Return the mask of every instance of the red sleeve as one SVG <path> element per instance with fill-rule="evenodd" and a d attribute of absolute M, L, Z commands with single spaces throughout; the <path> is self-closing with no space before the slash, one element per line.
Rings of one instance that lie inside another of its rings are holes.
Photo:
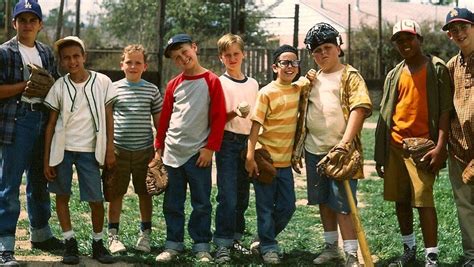
<path fill-rule="evenodd" d="M 159 125 L 155 139 L 155 144 L 154 142 L 155 149 L 164 149 L 164 142 L 169 125 L 173 108 L 174 100 L 174 92 L 176 88 L 180 83 L 182 79 L 177 79 L 182 76 L 178 76 L 178 77 L 174 79 L 169 82 L 166 89 L 160 118 Z"/>
<path fill-rule="evenodd" d="M 218 77 L 215 74 L 211 73 L 206 77 L 209 88 L 210 100 L 209 117 L 210 131 L 206 148 L 215 151 L 219 151 L 221 146 L 226 120 L 226 115 L 225 100 L 223 91 L 222 86 Z"/>

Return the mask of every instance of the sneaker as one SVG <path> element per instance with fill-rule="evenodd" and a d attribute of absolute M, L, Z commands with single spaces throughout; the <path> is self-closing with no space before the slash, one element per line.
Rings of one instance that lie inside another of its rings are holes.
<path fill-rule="evenodd" d="M 466 261 L 462 266 L 465 267 L 474 267 L 474 259 L 470 259 Z"/>
<path fill-rule="evenodd" d="M 360 265 L 358 260 L 357 253 L 354 253 L 356 254 L 346 252 L 346 261 L 344 266 L 347 267 L 359 267 Z"/>
<path fill-rule="evenodd" d="M 253 253 L 249 250 L 250 249 L 245 248 L 239 240 L 234 240 L 233 247 L 232 245 L 233 250 L 238 252 L 244 255 L 249 255 Z"/>
<path fill-rule="evenodd" d="M 60 240 L 54 237 L 52 237 L 44 241 L 39 242 L 35 242 L 31 241 L 31 244 L 32 248 L 50 252 L 55 251 L 63 250 L 65 246 L 65 244 Z"/>
<path fill-rule="evenodd" d="M 280 263 L 280 259 L 278 253 L 273 251 L 269 251 L 262 255 L 263 260 L 265 264 L 278 264 Z"/>
<path fill-rule="evenodd" d="M 204 263 L 205 262 L 211 262 L 213 259 L 209 252 L 203 251 L 199 251 L 201 252 L 197 252 L 195 256 L 197 261 L 200 262 Z"/>
<path fill-rule="evenodd" d="M 165 249 L 164 251 L 159 254 L 156 258 L 156 261 L 160 263 L 167 263 L 173 260 L 179 255 L 179 251 L 171 249 Z"/>
<path fill-rule="evenodd" d="M 71 238 L 65 241 L 65 248 L 63 253 L 63 257 L 61 262 L 64 264 L 72 265 L 79 264 L 80 258 L 79 260 L 78 246 L 77 241 L 75 238 Z"/>
<path fill-rule="evenodd" d="M 425 261 L 425 267 L 437 267 L 438 265 L 438 254 L 434 253 L 430 253 L 426 256 Z"/>
<path fill-rule="evenodd" d="M 260 240 L 258 239 L 254 239 L 250 245 L 250 247 L 249 247 L 252 254 L 257 255 L 260 253 Z"/>
<path fill-rule="evenodd" d="M 404 252 L 398 259 L 393 262 L 389 264 L 389 267 L 401 267 L 406 265 L 410 263 L 415 263 L 416 259 L 416 246 L 410 249 L 407 245 L 404 244 Z"/>
<path fill-rule="evenodd" d="M 149 252 L 151 251 L 150 240 L 151 229 L 148 229 L 144 231 L 141 231 L 135 247 L 137 250 L 145 252 Z"/>
<path fill-rule="evenodd" d="M 126 249 L 124 245 L 119 239 L 119 237 L 117 233 L 117 229 L 111 228 L 108 232 L 108 245 L 110 252 L 114 254 L 124 252 L 126 251 Z"/>
<path fill-rule="evenodd" d="M 1 253 L 1 257 L 0 262 L 1 266 L 20 266 L 18 262 L 16 260 L 14 256 L 14 252 L 12 251 L 4 251 L 2 252 Z"/>
<path fill-rule="evenodd" d="M 93 254 L 92 258 L 95 259 L 101 263 L 105 264 L 109 264 L 114 263 L 114 259 L 107 249 L 105 247 L 103 244 L 103 240 L 101 239 L 97 241 L 93 240 L 92 245 Z"/>
<path fill-rule="evenodd" d="M 220 247 L 218 247 L 215 254 L 215 262 L 219 264 L 228 262 L 231 260 L 230 253 L 230 249 L 226 247 L 222 246 Z"/>
<path fill-rule="evenodd" d="M 341 258 L 341 254 L 338 246 L 337 243 L 330 244 L 325 242 L 325 246 L 321 253 L 313 260 L 314 265 L 315 264 L 323 264 L 327 263 L 336 259 L 340 259 Z"/>

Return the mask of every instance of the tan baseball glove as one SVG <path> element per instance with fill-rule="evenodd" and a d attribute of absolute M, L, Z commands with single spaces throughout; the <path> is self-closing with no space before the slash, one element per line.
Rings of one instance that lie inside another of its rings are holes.
<path fill-rule="evenodd" d="M 432 140 L 424 138 L 415 137 L 413 138 L 405 138 L 402 140 L 403 146 L 404 151 L 412 158 L 417 168 L 424 170 L 429 170 L 430 164 L 428 160 L 422 162 L 422 158 L 430 151 L 436 147 L 436 146 Z"/>
<path fill-rule="evenodd" d="M 319 175 L 324 175 L 330 178 L 341 181 L 342 180 L 351 179 L 355 175 L 362 164 L 361 155 L 355 148 L 354 142 L 351 143 L 340 143 L 332 148 L 325 157 L 320 160 L 317 165 L 317 171 Z"/>
<path fill-rule="evenodd" d="M 116 170 L 114 169 L 110 170 L 106 168 L 104 168 L 101 177 L 102 177 L 103 193 L 105 201 L 109 202 L 113 200 L 118 197 L 120 195 L 116 193 L 119 191 L 116 190 L 115 185 L 117 181 L 115 180 L 117 179 L 115 175 Z"/>
<path fill-rule="evenodd" d="M 24 95 L 27 97 L 40 97 L 42 98 L 46 96 L 53 84 L 54 84 L 55 80 L 49 72 L 45 69 L 37 65 L 29 63 L 27 66 L 30 72 L 30 76 L 25 89 Z"/>
<path fill-rule="evenodd" d="M 262 183 L 267 184 L 271 184 L 277 172 L 275 167 L 273 165 L 273 161 L 269 152 L 263 148 L 255 149 L 254 158 L 256 163 L 259 171 L 259 176 L 254 175 L 252 178 Z M 247 149 L 245 149 L 241 154 L 242 159 L 244 160 L 246 159 Z"/>
<path fill-rule="evenodd" d="M 462 179 L 465 184 L 474 184 L 474 159 L 470 161 L 470 162 L 464 170 L 462 174 Z"/>
<path fill-rule="evenodd" d="M 165 167 L 161 159 L 153 158 L 152 163 L 153 167 L 149 167 L 147 173 L 146 182 L 146 186 L 148 194 L 153 195 L 158 195 L 164 192 L 168 185 L 168 175 Z"/>

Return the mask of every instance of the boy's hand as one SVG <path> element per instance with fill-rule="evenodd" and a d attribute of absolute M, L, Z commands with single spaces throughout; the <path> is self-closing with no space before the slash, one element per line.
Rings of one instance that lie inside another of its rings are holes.
<path fill-rule="evenodd" d="M 196 166 L 201 167 L 208 167 L 211 165 L 213 152 L 212 150 L 205 148 L 201 148 L 199 151 L 200 154 L 198 160 L 197 158 Z"/>
<path fill-rule="evenodd" d="M 234 111 L 238 117 L 245 118 L 249 115 L 250 111 L 250 105 L 245 101 L 241 101 L 237 106 Z"/>
<path fill-rule="evenodd" d="M 105 163 L 105 168 L 109 170 L 114 170 L 114 169 L 116 166 L 116 159 L 114 151 L 107 150 L 106 152 Z"/>
<path fill-rule="evenodd" d="M 245 162 L 245 168 L 248 173 L 248 176 L 251 177 L 255 177 L 259 176 L 259 172 L 257 164 L 254 158 L 247 158 Z"/>
<path fill-rule="evenodd" d="M 52 167 L 47 164 L 44 167 L 44 174 L 47 180 L 51 182 L 55 180 L 56 176 L 56 171 L 55 167 Z"/>
<path fill-rule="evenodd" d="M 436 174 L 441 168 L 443 164 L 446 160 L 448 155 L 447 154 L 446 148 L 438 147 L 438 146 L 433 149 L 425 154 L 425 156 L 420 160 L 423 161 L 428 161 L 429 163 L 429 171 Z"/>
<path fill-rule="evenodd" d="M 292 156 L 291 163 L 293 169 L 296 173 L 301 174 L 301 172 L 300 168 L 303 168 L 303 166 L 301 158 L 299 160 L 295 160 Z"/>
<path fill-rule="evenodd" d="M 151 168 L 155 166 L 157 161 L 153 160 L 154 159 L 161 161 L 161 156 L 162 150 L 160 149 L 158 149 L 155 151 L 154 158 L 151 158 L 149 163 L 148 166 L 149 167 Z"/>
<path fill-rule="evenodd" d="M 310 80 L 310 81 L 312 85 L 314 81 L 315 81 L 317 73 L 317 71 L 313 69 L 310 69 L 307 73 L 305 77 L 309 80 Z"/>

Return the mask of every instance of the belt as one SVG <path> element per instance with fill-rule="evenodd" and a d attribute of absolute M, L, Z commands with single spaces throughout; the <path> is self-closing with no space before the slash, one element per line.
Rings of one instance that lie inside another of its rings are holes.
<path fill-rule="evenodd" d="M 48 110 L 46 106 L 42 103 L 30 103 L 22 101 L 20 101 L 20 105 L 21 107 L 30 111 L 46 111 Z"/>
<path fill-rule="evenodd" d="M 224 131 L 224 137 L 227 137 L 225 138 L 233 140 L 246 141 L 248 139 L 248 135 L 234 133 L 229 131 Z"/>

